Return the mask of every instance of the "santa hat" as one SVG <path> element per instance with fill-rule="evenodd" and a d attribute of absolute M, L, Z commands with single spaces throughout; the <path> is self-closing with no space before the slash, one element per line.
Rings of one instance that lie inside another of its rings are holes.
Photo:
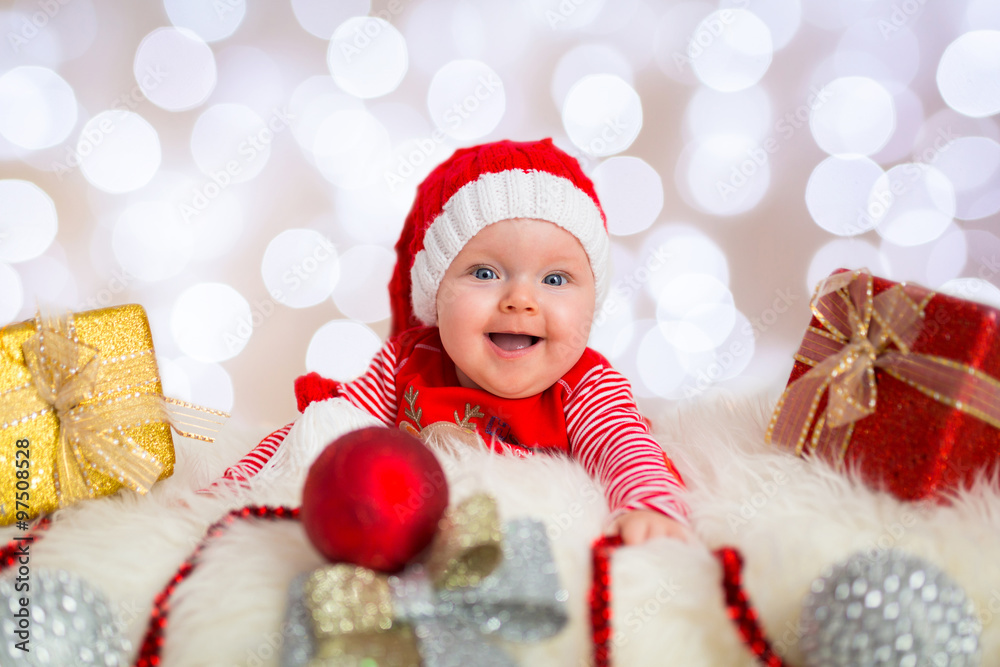
<path fill-rule="evenodd" d="M 397 263 L 389 285 L 392 311 L 392 336 L 414 326 L 436 324 L 436 294 L 445 272 L 464 246 L 481 230 L 492 223 L 515 218 L 531 218 L 552 222 L 574 235 L 584 248 L 594 274 L 598 305 L 604 300 L 610 280 L 609 251 L 610 246 L 605 217 L 591 181 L 584 173 L 575 159 L 553 145 L 551 138 L 534 142 L 503 141 L 460 149 L 431 172 L 418 187 L 415 200 L 396 245 Z"/>

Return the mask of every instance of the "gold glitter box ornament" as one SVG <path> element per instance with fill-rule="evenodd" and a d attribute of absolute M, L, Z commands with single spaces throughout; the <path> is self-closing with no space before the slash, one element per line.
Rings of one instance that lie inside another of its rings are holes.
<path fill-rule="evenodd" d="M 200 421 L 217 425 L 222 421 L 181 414 L 182 408 L 223 418 L 225 413 L 205 410 L 163 397 L 149 325 L 144 309 L 138 305 L 127 305 L 53 317 L 38 316 L 33 320 L 6 326 L 0 332 L 0 526 L 28 520 L 85 499 L 110 495 L 125 487 L 144 493 L 158 480 L 171 476 L 175 461 L 171 424 L 182 434 L 211 442 L 211 437 L 179 430 L 176 425 Z"/>

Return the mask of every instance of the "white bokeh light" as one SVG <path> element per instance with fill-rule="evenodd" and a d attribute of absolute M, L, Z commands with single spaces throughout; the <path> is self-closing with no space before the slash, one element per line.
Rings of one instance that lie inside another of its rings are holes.
<path fill-rule="evenodd" d="M 148 188 L 146 202 L 162 212 L 153 216 L 162 217 L 164 226 L 172 231 L 176 245 L 167 244 L 168 252 L 177 251 L 177 261 L 218 259 L 231 251 L 243 233 L 245 200 L 232 191 L 223 188 L 212 178 L 199 177 L 195 172 L 161 172 Z"/>
<path fill-rule="evenodd" d="M 205 175 L 213 177 L 225 184 L 244 182 L 257 176 L 269 160 L 274 133 L 257 113 L 242 104 L 215 104 L 200 114 L 192 130 L 190 143 L 192 155 L 198 167 Z"/>
<path fill-rule="evenodd" d="M 697 273 L 681 275 L 668 282 L 659 293 L 656 300 L 656 317 L 664 337 L 680 350 L 686 352 L 702 352 L 714 349 L 728 337 L 735 323 L 735 310 L 733 296 L 725 285 L 713 276 Z"/>
<path fill-rule="evenodd" d="M 729 268 L 726 254 L 716 243 L 697 227 L 685 224 L 658 225 L 645 236 L 640 257 L 632 266 L 626 267 L 625 289 L 637 290 L 636 285 L 644 285 L 649 296 L 655 300 L 668 283 L 681 275 L 695 273 L 710 275 L 725 285 L 729 285 Z"/>
<path fill-rule="evenodd" d="M 54 242 L 58 229 L 58 218 L 55 204 L 47 193 L 32 182 L 16 179 L 2 179 L 0 183 L 0 261 L 13 263 L 26 261 L 41 255 Z"/>
<path fill-rule="evenodd" d="M 13 6 L 14 2 L 5 2 L 0 9 L 0 34 L 4 34 L 5 42 L 9 48 L 0 49 L 0 71 L 5 71 L 29 60 L 34 64 L 41 66 L 56 67 L 63 62 L 66 56 L 60 39 L 62 31 L 52 30 L 41 30 L 31 21 L 33 6 L 21 0 L 20 7 Z"/>
<path fill-rule="evenodd" d="M 143 94 L 154 104 L 169 111 L 181 111 L 197 107 L 205 101 L 214 89 L 217 79 L 215 59 L 212 50 L 203 39 L 188 29 L 160 27 L 145 36 L 137 48 L 133 68 L 135 77 Z"/>
<path fill-rule="evenodd" d="M 922 163 L 904 163 L 893 167 L 878 179 L 870 194 L 867 210 L 879 234 L 892 243 L 902 246 L 922 245 L 938 238 L 952 221 L 956 207 L 954 188 L 949 180 L 940 170 Z"/>
<path fill-rule="evenodd" d="M 36 307 L 43 306 L 51 312 L 56 309 L 74 310 L 81 304 L 77 283 L 67 264 L 63 251 L 56 243 L 46 253 L 34 259 L 17 265 L 24 293 L 32 301 L 21 306 L 29 312 L 22 312 L 20 320 L 33 316 Z M 88 306 L 109 305 L 113 299 L 113 292 L 103 288 L 87 301 Z"/>
<path fill-rule="evenodd" d="M 805 200 L 811 216 L 817 225 L 829 232 L 841 236 L 852 236 L 866 232 L 873 228 L 876 222 L 868 213 L 869 197 L 872 189 L 884 173 L 881 167 L 869 158 L 859 155 L 835 155 L 827 158 L 813 169 L 806 186 Z"/>
<path fill-rule="evenodd" d="M 956 278 L 940 286 L 936 291 L 958 298 L 985 304 L 994 308 L 1000 309 L 1000 289 L 988 281 L 977 278 Z"/>
<path fill-rule="evenodd" d="M 616 76 L 607 74 L 587 75 L 576 82 L 567 94 L 562 109 L 562 121 L 567 134 L 573 144 L 591 156 L 609 156 L 625 150 L 631 146 L 642 128 L 643 116 L 641 101 L 638 94 L 627 82 Z"/>
<path fill-rule="evenodd" d="M 627 235 L 639 233 L 651 227 L 663 208 L 664 196 L 660 174 L 641 158 L 621 155 L 604 161 L 592 172 L 591 177 L 607 218 L 608 232 L 617 235 Z"/>
<path fill-rule="evenodd" d="M 156 359 L 163 395 L 187 402 L 193 402 L 191 381 L 184 369 L 172 360 L 163 357 L 157 352 Z"/>
<path fill-rule="evenodd" d="M 695 84 L 700 83 L 691 68 L 691 60 L 688 55 L 687 49 L 695 30 L 701 23 L 703 19 L 715 10 L 713 4 L 706 2 L 680 2 L 673 3 L 665 9 L 660 17 L 655 29 L 653 45 L 654 58 L 661 72 L 672 79 L 685 84 Z"/>
<path fill-rule="evenodd" d="M 770 32 L 766 24 L 751 11 L 744 9 L 722 9 L 707 16 L 696 28 L 687 47 L 687 52 L 694 73 L 700 81 L 710 88 L 724 92 L 738 91 L 754 85 L 763 77 L 770 65 L 774 50 Z"/>
<path fill-rule="evenodd" d="M 303 229 L 290 229 L 281 232 L 270 241 L 264 253 L 261 264 L 261 275 L 269 293 L 276 301 L 293 308 L 306 308 L 322 303 L 330 296 L 340 277 L 341 269 L 338 253 L 329 239 L 315 230 Z"/>
<path fill-rule="evenodd" d="M 739 135 L 712 135 L 702 140 L 693 142 L 684 148 L 678 160 L 676 177 L 681 193 L 690 197 L 690 202 L 704 212 L 722 216 L 736 215 L 754 208 L 768 191 L 770 184 L 770 154 L 750 137 Z"/>
<path fill-rule="evenodd" d="M 329 76 L 313 76 L 300 83 L 293 91 L 289 105 L 290 112 L 295 119 L 292 129 L 297 143 L 311 157 L 319 129 L 330 116 L 339 111 L 365 111 L 364 103 L 357 98 L 340 91 Z"/>
<path fill-rule="evenodd" d="M 968 256 L 968 240 L 965 232 L 955 224 L 951 224 L 939 238 L 931 244 L 926 263 L 925 276 L 919 283 L 930 288 L 935 288 L 961 275 L 965 268 Z"/>
<path fill-rule="evenodd" d="M 862 76 L 876 80 L 894 94 L 912 81 L 920 69 L 921 62 L 920 41 L 908 25 L 893 25 L 881 17 L 877 18 L 871 17 L 855 22 L 842 34 L 832 59 L 835 76 Z M 893 28 L 887 31 L 887 25 Z"/>
<path fill-rule="evenodd" d="M 589 26 L 596 21 L 602 10 L 608 0 L 598 0 L 590 2 L 567 2 L 563 0 L 528 0 L 529 5 L 535 17 L 540 24 L 553 31 L 575 31 Z"/>
<path fill-rule="evenodd" d="M 836 79 L 825 86 L 820 95 L 826 102 L 814 107 L 810 115 L 810 129 L 815 140 L 821 149 L 830 154 L 853 154 L 870 155 L 879 151 L 889 140 L 895 128 L 896 121 L 893 97 L 881 84 L 867 77 L 850 76 Z"/>
<path fill-rule="evenodd" d="M 515 65 L 525 55 L 525 51 L 533 42 L 534 36 L 531 31 L 524 29 L 523 14 L 515 11 L 506 3 L 463 2 L 446 9 L 451 15 L 446 22 L 450 39 L 458 56 L 477 59 L 487 58 L 497 66 Z M 409 34 L 408 41 L 413 41 L 413 35 Z M 405 7 L 404 3 L 398 3 L 398 7 Z"/>
<path fill-rule="evenodd" d="M 1000 69 L 1000 30 L 976 30 L 964 34 L 949 44 L 942 55 L 937 68 L 936 79 L 941 96 L 952 109 L 971 117 L 982 117 L 991 116 L 1000 112 Z"/>
<path fill-rule="evenodd" d="M 438 128 L 457 141 L 472 141 L 485 136 L 494 130 L 504 115 L 506 108 L 506 96 L 503 82 L 499 75 L 484 62 L 475 60 L 454 60 L 441 67 L 434 75 L 427 91 L 427 105 L 432 120 Z"/>
<path fill-rule="evenodd" d="M 367 111 L 359 110 L 334 111 L 318 128 L 312 151 L 321 174 L 330 182 L 344 189 L 357 189 L 373 183 L 382 178 L 387 165 L 391 149 L 388 133 L 378 120 Z"/>
<path fill-rule="evenodd" d="M 99 113 L 89 120 L 81 132 L 77 142 L 76 152 L 81 162 L 81 170 L 85 178 L 95 187 L 106 192 L 117 194 L 132 191 L 144 186 L 153 178 L 160 166 L 162 155 L 158 134 L 151 124 L 137 113 L 121 110 L 110 110 Z"/>
<path fill-rule="evenodd" d="M 288 111 L 288 92 L 285 88 L 286 75 L 273 57 L 262 49 L 250 46 L 232 45 L 220 49 L 216 55 L 218 81 L 211 98 L 214 104 L 229 103 L 246 105 L 262 116 L 278 116 Z"/>
<path fill-rule="evenodd" d="M 743 373 L 755 356 L 756 346 L 754 326 L 743 313 L 735 310 L 733 319 L 734 323 L 728 336 L 715 349 L 698 352 L 679 353 L 679 357 L 687 376 L 676 398 L 693 398 L 705 392 L 715 385 L 737 377 Z M 774 322 L 765 323 L 761 320 L 757 326 L 771 326 Z"/>
<path fill-rule="evenodd" d="M 390 316 L 389 292 L 387 288 L 396 260 L 395 252 L 381 246 L 371 245 L 362 245 L 351 248 L 343 253 L 340 259 L 341 272 L 343 279 L 339 281 L 333 292 L 333 300 L 338 309 L 347 317 L 360 322 L 369 323 L 381 321 Z"/>
<path fill-rule="evenodd" d="M 619 51 L 608 45 L 587 43 L 579 45 L 568 51 L 561 57 L 553 72 L 551 86 L 551 94 L 557 108 L 562 108 L 567 94 L 576 82 L 587 75 L 602 74 L 616 76 L 632 86 L 633 69 L 627 58 Z"/>
<path fill-rule="evenodd" d="M 752 4 L 744 0 L 722 0 L 719 4 L 721 9 L 745 9 L 749 7 L 757 17 L 767 25 L 773 42 L 774 50 L 779 50 L 785 47 L 797 33 L 801 25 L 802 15 L 801 0 L 753 0 Z"/>
<path fill-rule="evenodd" d="M 945 148 L 936 154 L 933 165 L 947 177 L 955 188 L 956 202 L 955 217 L 965 220 L 974 220 L 987 217 L 1000 211 L 1000 143 L 986 137 L 958 137 L 947 144 Z"/>
<path fill-rule="evenodd" d="M 812 257 L 807 271 L 805 285 L 806 294 L 811 295 L 819 281 L 828 276 L 836 269 L 852 269 L 867 268 L 876 275 L 885 275 L 888 270 L 878 248 L 868 242 L 854 238 L 835 239 L 822 246 Z"/>
<path fill-rule="evenodd" d="M 879 250 L 886 270 L 884 277 L 897 281 L 911 281 L 930 287 L 934 287 L 962 274 L 966 262 L 965 251 L 970 248 L 972 241 L 966 237 L 966 233 L 951 222 L 936 240 L 919 245 L 898 245 L 884 238 L 880 241 Z"/>
<path fill-rule="evenodd" d="M 190 259 L 185 249 L 189 242 L 189 230 L 181 226 L 175 208 L 164 202 L 138 202 L 125 209 L 118 218 L 112 233 L 112 246 L 115 256 L 122 267 L 132 275 L 147 281 L 163 280 L 179 274 Z"/>
<path fill-rule="evenodd" d="M 371 8 L 371 0 L 338 0 L 334 3 L 327 0 L 291 0 L 291 5 L 295 16 L 300 25 L 309 33 L 324 40 L 329 40 L 338 26 L 350 17 L 367 15 Z"/>
<path fill-rule="evenodd" d="M 15 319 L 21 310 L 24 297 L 21 279 L 17 271 L 7 263 L 0 262 L 0 326 L 9 323 Z"/>
<path fill-rule="evenodd" d="M 437 141 L 426 136 L 406 140 L 392 147 L 387 169 L 383 172 L 382 183 L 388 187 L 390 197 L 398 202 L 404 213 L 412 203 L 418 186 L 434 167 L 441 163 L 451 155 L 456 147 L 451 141 Z"/>
<path fill-rule="evenodd" d="M 632 35 L 636 26 L 646 27 L 648 34 L 643 32 L 643 37 L 650 36 L 652 32 L 649 28 L 654 15 L 648 6 L 639 0 L 605 0 L 601 5 L 599 12 L 592 22 L 583 28 L 584 33 L 603 36 L 619 36 L 623 33 Z M 644 40 L 635 40 L 640 42 Z"/>
<path fill-rule="evenodd" d="M 462 57 L 468 57 L 459 50 L 460 40 L 454 36 L 453 27 L 457 8 L 454 0 L 433 1 L 414 3 L 409 6 L 405 18 L 405 22 L 401 26 L 407 40 L 412 66 L 427 75 L 431 75 L 451 60 Z M 511 12 L 520 22 L 525 18 L 523 13 Z"/>
<path fill-rule="evenodd" d="M 634 310 L 630 301 L 625 297 L 612 293 L 599 308 L 591 329 L 588 346 L 596 350 L 610 360 L 614 361 L 626 352 L 631 344 L 634 331 L 633 322 L 635 318 Z"/>
<path fill-rule="evenodd" d="M 988 231 L 982 230 L 966 230 L 965 234 L 967 245 L 967 261 L 961 276 L 981 278 L 989 281 L 995 285 L 1000 286 L 1000 237 Z"/>
<path fill-rule="evenodd" d="M 4 34 L 4 41 L 19 64 L 28 62 L 37 65 L 55 66 L 75 60 L 88 54 L 99 32 L 100 21 L 92 0 L 63 0 L 53 3 L 28 0 L 8 0 L 0 11 L 0 34 Z M 0 54 L 0 71 L 4 70 L 4 58 Z M 9 24 L 4 24 L 5 12 L 9 18 Z"/>
<path fill-rule="evenodd" d="M 15 145 L 28 150 L 36 150 L 51 147 L 65 140 L 77 122 L 77 102 L 72 88 L 59 74 L 47 68 L 35 66 L 14 67 L 0 75 L 0 135 Z"/>
<path fill-rule="evenodd" d="M 347 93 L 363 99 L 378 97 L 391 92 L 399 86 L 408 69 L 408 57 L 405 39 L 395 27 L 383 19 L 366 16 L 356 16 L 345 20 L 333 33 L 327 52 L 327 64 L 336 84 Z"/>
<path fill-rule="evenodd" d="M 255 316 L 247 300 L 236 290 L 226 283 L 197 283 L 180 294 L 174 304 L 171 314 L 171 331 L 178 346 L 185 354 L 198 361 L 209 363 L 223 361 L 239 354 L 249 341 L 255 324 Z M 257 319 L 264 317 L 257 312 Z"/>
<path fill-rule="evenodd" d="M 888 142 L 876 153 L 871 155 L 872 159 L 880 164 L 887 164 L 894 163 L 907 158 L 913 149 L 918 135 L 925 120 L 925 112 L 922 100 L 912 89 L 907 88 L 894 92 L 893 101 L 896 111 L 896 126 Z"/>
<path fill-rule="evenodd" d="M 334 200 L 334 216 L 341 230 L 345 233 L 356 243 L 382 245 L 390 248 L 399 237 L 406 214 L 413 202 L 412 196 L 406 197 L 406 187 L 401 186 L 387 196 L 386 189 L 381 182 L 373 185 L 355 190 L 342 190 Z"/>
<path fill-rule="evenodd" d="M 987 28 L 1000 30 L 1000 5 L 993 0 L 968 0 L 965 14 L 965 21 L 967 26 L 971 28 Z"/>
<path fill-rule="evenodd" d="M 753 87 L 740 91 L 729 93 L 724 93 L 702 86 L 692 96 L 685 112 L 685 124 L 694 140 L 703 139 L 715 134 L 732 134 L 750 137 L 762 143 L 772 128 L 772 113 L 770 96 L 760 87 Z"/>
<path fill-rule="evenodd" d="M 165 9 L 170 20 L 176 27 L 190 29 L 207 42 L 219 41 L 232 35 L 243 21 L 247 10 L 245 0 L 226 0 L 211 2 L 200 0 L 163 0 Z"/>
<path fill-rule="evenodd" d="M 158 359 L 162 381 L 164 395 L 213 409 L 228 412 L 234 407 L 234 387 L 229 373 L 217 363 L 208 363 L 197 361 L 188 357 L 182 357 L 172 360 Z"/>
<path fill-rule="evenodd" d="M 432 130 L 426 116 L 422 111 L 412 104 L 399 102 L 383 101 L 371 105 L 370 111 L 383 125 L 387 130 L 393 142 L 405 142 L 419 138 L 423 139 L 431 136 Z M 435 144 L 439 142 L 430 141 Z"/>
<path fill-rule="evenodd" d="M 932 114 L 928 115 L 921 125 L 911 149 L 913 160 L 933 164 L 939 154 L 947 150 L 948 146 L 957 138 L 963 136 L 982 136 L 1000 142 L 1000 124 L 990 118 L 974 118 L 963 115 L 949 107 L 942 107 Z"/>
<path fill-rule="evenodd" d="M 314 371 L 327 378 L 342 381 L 349 381 L 361 375 L 368 366 L 372 358 L 381 346 L 381 340 L 370 328 L 361 323 L 344 320 L 333 320 L 323 325 L 313 334 L 306 352 L 306 370 Z"/>
<path fill-rule="evenodd" d="M 637 347 L 635 364 L 641 385 L 635 387 L 636 393 L 642 394 L 643 387 L 654 396 L 665 398 L 680 398 L 680 389 L 686 378 L 686 374 L 678 351 L 658 326 L 652 326 L 642 336 Z"/>

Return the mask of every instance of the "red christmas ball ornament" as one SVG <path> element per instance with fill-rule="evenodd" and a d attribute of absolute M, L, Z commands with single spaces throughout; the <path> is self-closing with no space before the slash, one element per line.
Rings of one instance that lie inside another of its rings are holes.
<path fill-rule="evenodd" d="M 309 468 L 304 487 L 300 518 L 310 541 L 331 562 L 349 562 L 387 573 L 397 572 L 429 545 L 437 531 L 439 521 L 448 505 L 449 494 L 445 475 L 436 457 L 418 438 L 401 431 L 384 427 L 368 427 L 348 433 L 329 444 Z"/>

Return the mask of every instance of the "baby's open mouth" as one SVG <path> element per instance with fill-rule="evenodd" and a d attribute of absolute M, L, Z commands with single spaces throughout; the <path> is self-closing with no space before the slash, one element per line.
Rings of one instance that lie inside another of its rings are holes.
<path fill-rule="evenodd" d="M 490 333 L 489 336 L 492 342 L 501 349 L 507 351 L 515 351 L 527 348 L 537 343 L 541 338 L 525 334 L 505 333 Z"/>

